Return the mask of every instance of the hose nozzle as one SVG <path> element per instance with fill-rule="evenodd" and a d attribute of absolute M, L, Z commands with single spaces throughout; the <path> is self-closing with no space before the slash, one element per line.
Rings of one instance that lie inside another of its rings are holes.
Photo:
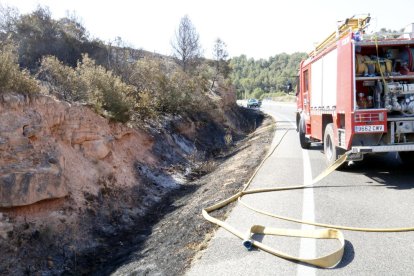
<path fill-rule="evenodd" d="M 242 243 L 245 248 L 250 251 L 253 247 L 253 243 L 252 240 L 248 239 L 242 241 L 244 242 Z"/>

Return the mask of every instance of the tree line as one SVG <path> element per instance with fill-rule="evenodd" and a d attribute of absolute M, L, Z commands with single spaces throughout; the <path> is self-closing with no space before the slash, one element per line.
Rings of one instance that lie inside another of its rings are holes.
<path fill-rule="evenodd" d="M 248 58 L 244 55 L 230 59 L 230 66 L 232 70 L 230 76 L 233 84 L 236 88 L 237 94 L 237 98 L 241 99 L 246 98 L 262 98 L 266 96 L 266 94 L 273 93 L 282 92 L 286 93 L 294 90 L 297 83 L 297 75 L 300 62 L 307 57 L 307 53 L 292 53 L 291 55 L 284 53 L 276 55 L 267 59 L 254 60 L 253 58 Z"/>
<path fill-rule="evenodd" d="M 267 59 L 254 60 L 253 58 L 248 58 L 244 55 L 232 58 L 229 64 L 232 70 L 230 75 L 232 82 L 236 89 L 238 99 L 251 98 L 263 98 L 269 96 L 291 92 L 295 90 L 297 83 L 297 76 L 300 62 L 307 58 L 307 54 L 302 52 L 297 52 L 290 55 L 285 53 L 276 55 Z M 383 38 L 398 38 L 404 29 L 398 31 L 382 28 L 375 34 Z"/>

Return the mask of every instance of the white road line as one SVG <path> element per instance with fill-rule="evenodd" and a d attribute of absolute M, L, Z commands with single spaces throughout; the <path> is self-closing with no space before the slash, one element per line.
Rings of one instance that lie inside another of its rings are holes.
<path fill-rule="evenodd" d="M 303 189 L 303 196 L 302 220 L 315 221 L 314 206 L 314 196 L 313 189 Z M 300 249 L 299 256 L 307 258 L 314 258 L 316 255 L 316 243 L 315 239 L 302 238 L 300 244 Z M 304 185 L 310 185 L 313 179 L 312 176 L 311 166 L 309 154 L 307 150 L 302 150 L 303 160 L 304 181 Z M 316 268 L 314 267 L 298 264 L 297 272 L 297 276 L 316 276 Z M 306 230 L 313 230 L 316 228 L 311 225 L 302 224 L 301 229 Z M 290 121 L 290 119 L 279 114 L 278 116 L 274 116 L 275 118 L 279 118 L 286 121 Z M 295 122 L 289 123 L 294 127 L 296 127 Z"/>
<path fill-rule="evenodd" d="M 303 199 L 302 220 L 313 221 L 315 220 L 314 208 L 314 196 L 313 189 L 303 189 Z M 316 254 L 316 243 L 315 239 L 303 238 L 302 237 L 300 245 L 300 257 L 310 258 L 314 258 Z M 309 155 L 307 150 L 302 150 L 303 156 L 304 183 L 306 185 L 311 184 L 312 180 L 312 174 L 310 160 Z M 299 264 L 298 263 L 297 276 L 311 276 L 316 275 L 316 268 Z M 311 225 L 302 224 L 301 230 L 312 230 L 316 228 Z"/>

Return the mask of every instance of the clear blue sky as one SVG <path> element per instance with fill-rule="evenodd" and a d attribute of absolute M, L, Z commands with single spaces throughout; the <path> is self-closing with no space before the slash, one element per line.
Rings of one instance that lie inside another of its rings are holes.
<path fill-rule="evenodd" d="M 220 37 L 227 45 L 230 56 L 237 56 L 243 54 L 256 59 L 269 57 L 283 52 L 290 53 L 297 51 L 307 52 L 311 50 L 314 43 L 322 40 L 335 29 L 337 21 L 354 15 L 370 13 L 372 18 L 370 31 L 376 31 L 383 27 L 389 29 L 398 30 L 414 22 L 414 0 L 395 0 L 391 1 L 379 0 L 348 0 L 344 1 L 312 0 L 233 0 L 119 0 L 115 1 L 103 0 L 99 1 L 77 0 L 0 0 L 1 5 L 17 7 L 21 13 L 27 13 L 35 9 L 39 4 L 50 8 L 53 17 L 58 18 L 65 16 L 67 11 L 76 13 L 92 36 L 107 41 L 119 36 L 131 46 L 164 54 L 171 54 L 170 42 L 181 18 L 187 13 L 199 33 L 205 56 L 211 56 L 211 51 L 215 38 Z"/>

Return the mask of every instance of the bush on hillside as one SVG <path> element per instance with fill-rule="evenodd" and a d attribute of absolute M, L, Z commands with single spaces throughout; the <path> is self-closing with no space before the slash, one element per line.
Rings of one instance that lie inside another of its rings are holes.
<path fill-rule="evenodd" d="M 0 93 L 15 92 L 23 94 L 36 93 L 40 91 L 40 88 L 36 80 L 31 77 L 29 73 L 25 70 L 21 71 L 17 62 L 17 56 L 14 52 L 12 46 L 8 45 L 3 45 L 0 50 Z"/>
<path fill-rule="evenodd" d="M 75 70 L 71 67 L 65 65 L 54 56 L 45 56 L 42 60 L 40 69 L 37 75 L 39 79 L 43 80 L 45 85 L 49 87 L 49 92 L 55 96 L 59 99 L 64 100 L 71 102 L 88 102 L 89 100 L 87 90 L 88 92 L 87 84 L 82 78 L 80 74 L 79 70 Z"/>
<path fill-rule="evenodd" d="M 48 84 L 49 92 L 61 99 L 72 102 L 84 102 L 92 104 L 99 113 L 106 115 L 118 121 L 125 122 L 129 120 L 132 112 L 141 118 L 153 117 L 160 113 L 177 114 L 205 110 L 211 106 L 211 99 L 207 96 L 208 86 L 208 77 L 203 74 L 189 75 L 174 64 L 158 58 L 144 58 L 137 61 L 130 67 L 127 78 L 124 83 L 120 78 L 101 66 L 96 65 L 94 61 L 85 54 L 75 69 L 65 65 L 54 57 L 44 57 L 37 77 Z M 204 68 L 199 71 L 204 72 Z"/>
<path fill-rule="evenodd" d="M 83 81 L 87 84 L 90 101 L 100 113 L 105 113 L 114 119 L 121 122 L 125 122 L 130 119 L 133 103 L 131 96 L 135 88 L 126 84 L 117 76 L 113 75 L 112 71 L 107 71 L 104 67 L 95 65 L 95 62 L 86 55 L 82 55 L 82 62 L 79 62 L 76 70 L 78 71 Z"/>
<path fill-rule="evenodd" d="M 50 93 L 56 95 L 62 99 L 69 101 L 87 102 L 94 106 L 97 112 L 117 121 L 126 122 L 130 119 L 133 103 L 131 96 L 135 88 L 122 82 L 120 78 L 114 75 L 101 66 L 96 65 L 95 62 L 86 55 L 82 55 L 82 60 L 75 69 L 65 65 L 54 57 L 47 57 L 43 58 L 38 75 L 39 78 L 49 83 L 49 89 Z"/>
<path fill-rule="evenodd" d="M 176 114 L 184 112 L 196 111 L 201 110 L 208 105 L 209 100 L 206 94 L 208 84 L 205 77 L 200 74 L 191 76 L 182 70 L 174 64 L 168 62 L 158 58 L 152 58 L 146 57 L 136 62 L 132 68 L 132 72 L 127 82 L 136 87 L 135 99 L 138 113 L 144 116 L 149 116 L 161 113 L 169 113 Z"/>

